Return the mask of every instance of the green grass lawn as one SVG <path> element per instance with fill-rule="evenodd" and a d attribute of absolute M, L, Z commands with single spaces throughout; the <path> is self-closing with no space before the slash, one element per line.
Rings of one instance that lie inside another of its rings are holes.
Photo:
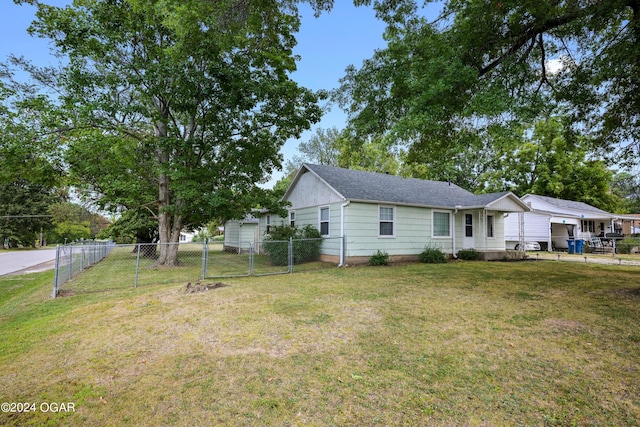
<path fill-rule="evenodd" d="M 112 287 L 51 300 L 53 272 L 0 279 L 0 402 L 36 403 L 36 410 L 23 413 L 0 412 L 0 425 L 139 426 L 165 425 L 294 426 L 500 426 L 504 425 L 611 426 L 640 425 L 640 268 L 542 261 L 511 263 L 453 262 L 442 265 L 409 264 L 390 267 L 333 268 L 287 275 L 224 279 L 229 286 L 200 293 L 184 294 L 183 279 L 164 284 L 168 275 L 158 276 L 157 285 Z M 42 404 L 73 402 L 74 412 L 43 412 Z M 75 286 L 88 286 L 101 278 L 87 274 L 74 279 Z"/>

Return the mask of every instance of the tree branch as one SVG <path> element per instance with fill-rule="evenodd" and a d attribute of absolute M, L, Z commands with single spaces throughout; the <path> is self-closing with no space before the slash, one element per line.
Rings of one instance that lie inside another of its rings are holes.
<path fill-rule="evenodd" d="M 516 39 L 507 50 L 507 51 L 483 67 L 479 71 L 479 77 L 486 75 L 520 50 L 527 42 L 531 41 L 535 42 L 536 37 L 541 34 L 550 30 L 554 29 L 571 22 L 581 17 L 589 14 L 585 8 L 584 10 L 570 13 L 548 20 L 537 25 L 535 23 L 530 27 L 520 34 L 511 35 L 507 34 L 506 39 Z"/>

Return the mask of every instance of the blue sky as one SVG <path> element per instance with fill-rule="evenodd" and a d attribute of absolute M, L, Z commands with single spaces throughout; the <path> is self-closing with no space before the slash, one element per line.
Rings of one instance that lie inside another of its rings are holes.
<path fill-rule="evenodd" d="M 315 18 L 311 9 L 301 5 L 302 19 L 301 31 L 297 35 L 298 44 L 295 53 L 301 57 L 293 77 L 298 83 L 313 90 L 332 89 L 338 86 L 338 80 L 342 77 L 347 66 L 353 64 L 359 67 L 363 60 L 371 57 L 375 49 L 384 47 L 385 43 L 382 37 L 384 24 L 377 20 L 371 7 L 354 7 L 351 0 L 337 0 L 333 10 Z M 31 60 L 40 65 L 56 64 L 55 59 L 50 56 L 47 40 L 29 36 L 25 30 L 34 18 L 35 8 L 28 5 L 17 6 L 10 0 L 4 0 L 0 15 L 0 60 L 4 60 L 11 53 Z M 301 140 L 305 140 L 315 133 L 316 128 L 344 127 L 346 116 L 337 106 L 333 106 L 320 122 L 302 136 Z M 290 140 L 281 148 L 286 161 L 296 154 L 299 140 Z M 45 3 L 59 6 L 69 4 L 71 0 L 50 0 Z M 283 174 L 279 173 L 274 175 L 267 186 L 271 187 Z"/>

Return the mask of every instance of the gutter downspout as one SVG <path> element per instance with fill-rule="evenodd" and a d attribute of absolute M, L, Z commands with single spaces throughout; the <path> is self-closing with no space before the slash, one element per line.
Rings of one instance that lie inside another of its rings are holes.
<path fill-rule="evenodd" d="M 452 229 L 452 237 L 453 235 L 452 248 L 453 253 L 452 255 L 454 259 L 457 259 L 456 244 L 456 232 L 455 227 L 456 219 L 456 215 L 458 212 L 459 208 L 461 208 L 461 206 L 457 205 L 454 210 L 453 216 Z"/>
<path fill-rule="evenodd" d="M 343 267 L 345 264 L 345 236 L 344 229 L 345 231 L 344 222 L 344 218 L 345 208 L 350 205 L 350 200 L 341 205 L 341 233 L 340 256 L 340 262 L 338 267 Z"/>

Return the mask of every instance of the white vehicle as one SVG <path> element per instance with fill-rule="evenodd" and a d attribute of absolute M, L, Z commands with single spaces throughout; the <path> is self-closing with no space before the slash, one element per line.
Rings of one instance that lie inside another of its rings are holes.
<path fill-rule="evenodd" d="M 538 242 L 534 241 L 526 241 L 524 244 L 524 250 L 527 251 L 540 251 L 541 249 L 540 245 Z M 516 250 L 520 250 L 520 243 L 516 244 L 514 249 Z"/>

